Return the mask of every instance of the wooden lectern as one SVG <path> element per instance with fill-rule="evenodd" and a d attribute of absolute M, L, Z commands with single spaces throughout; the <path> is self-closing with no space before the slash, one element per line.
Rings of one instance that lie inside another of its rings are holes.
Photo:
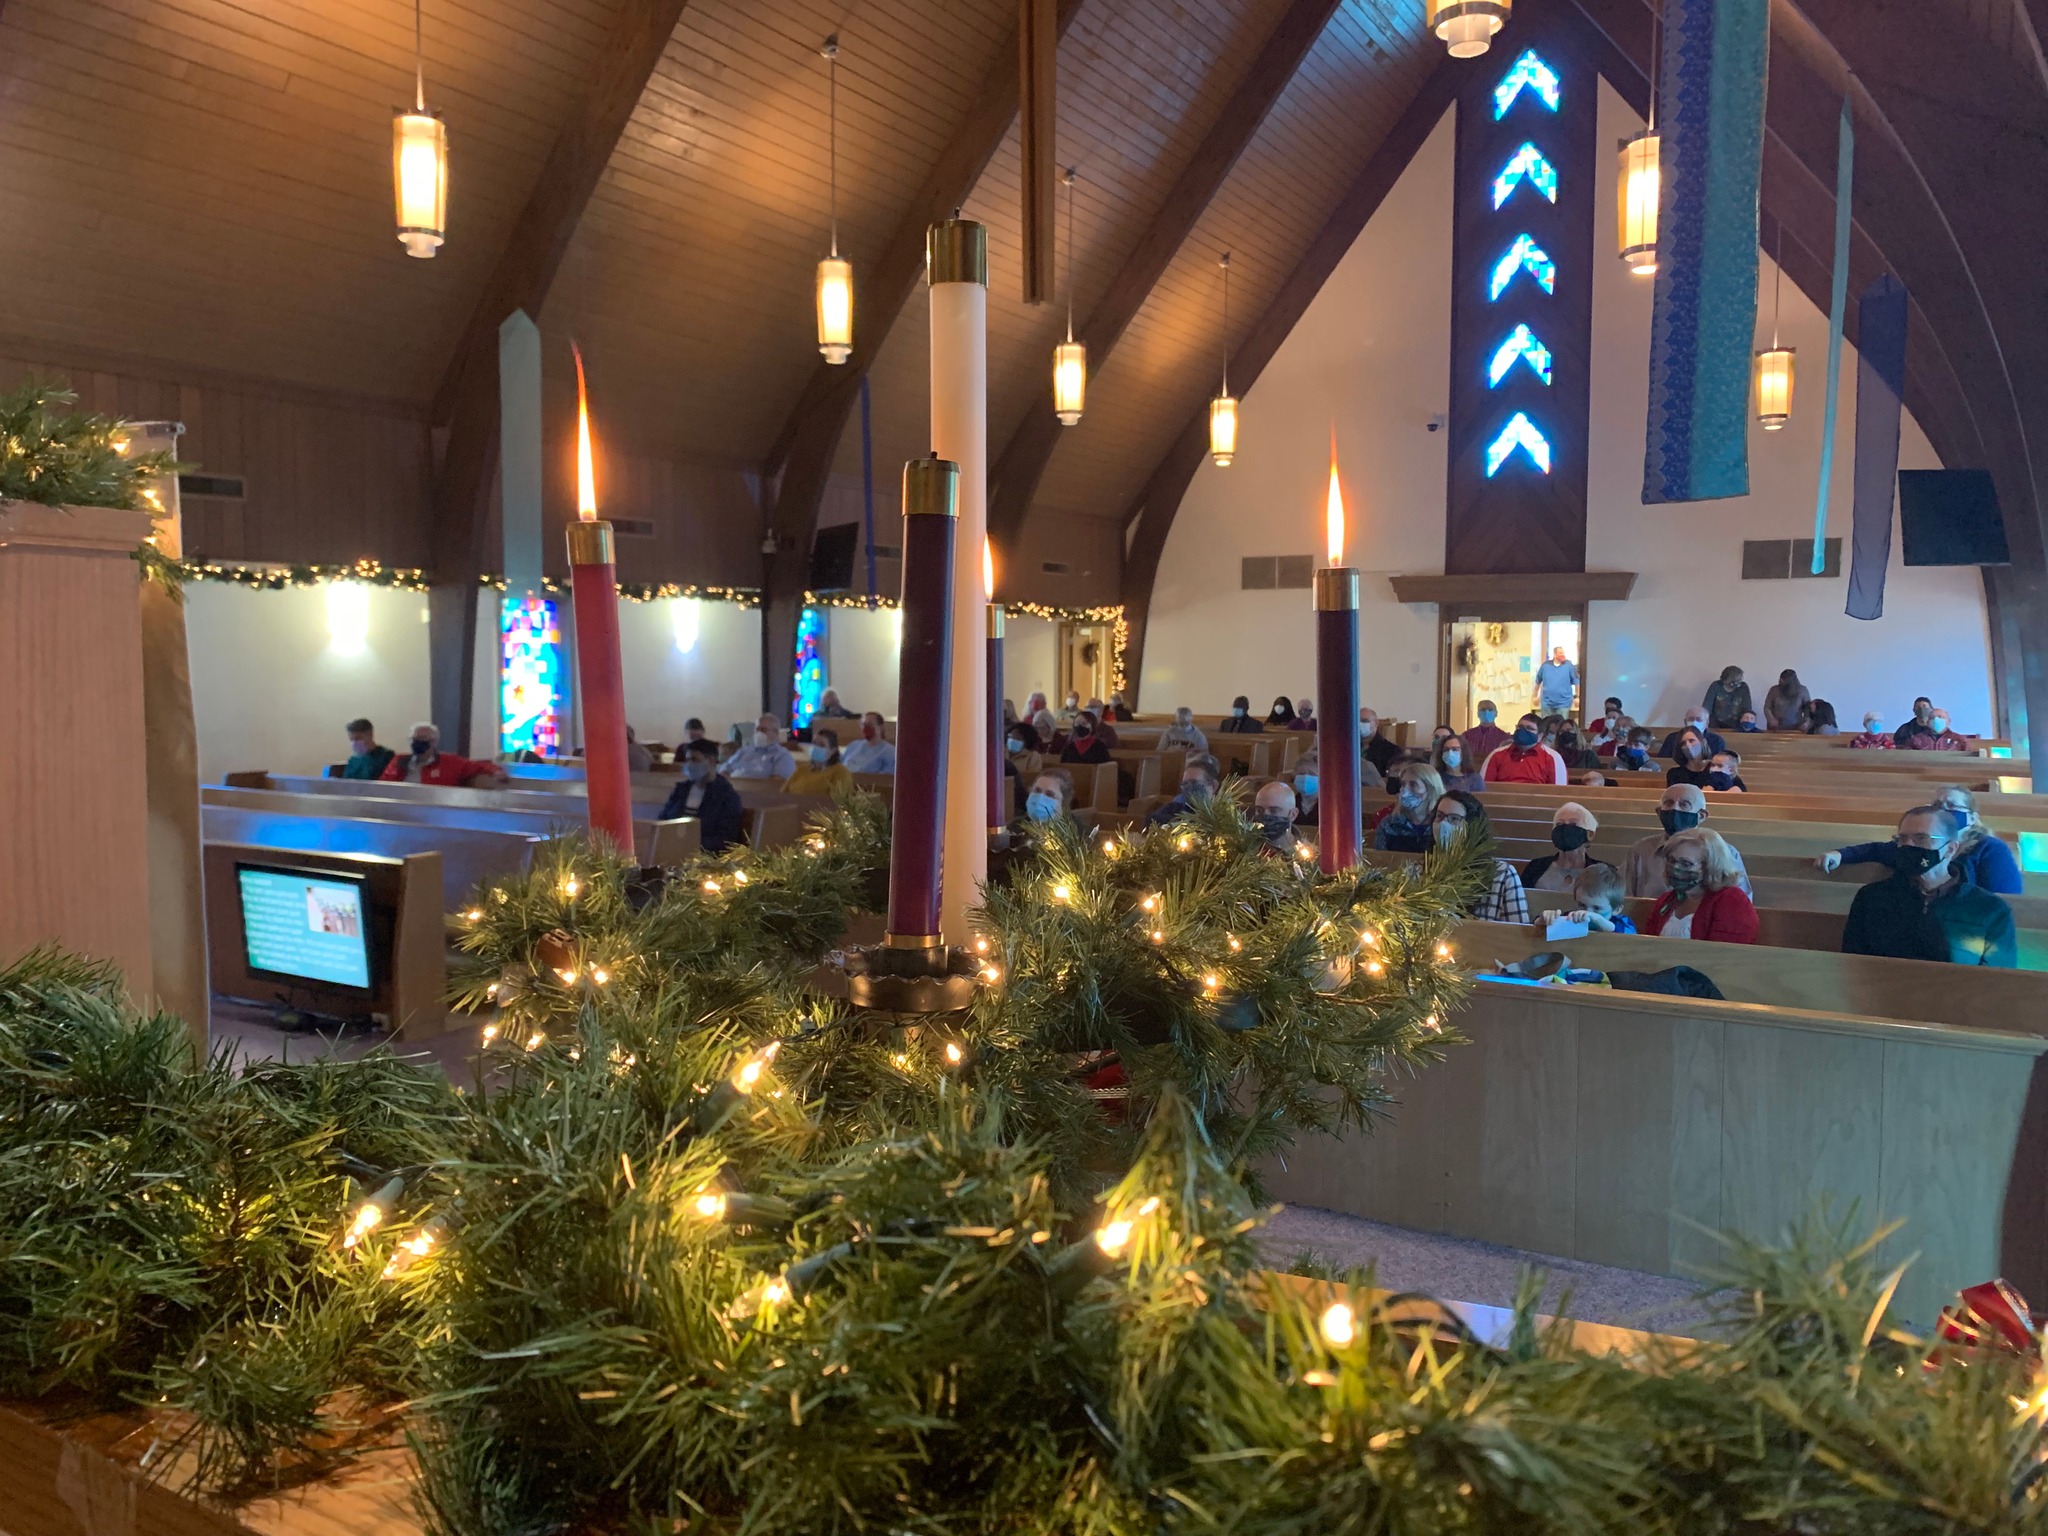
<path fill-rule="evenodd" d="M 138 1002 L 153 995 L 153 982 L 141 623 L 133 552 L 152 531 L 145 512 L 102 508 L 61 508 L 0 500 L 0 690 L 12 731 L 0 781 L 0 965 L 43 943 L 117 962 Z"/>

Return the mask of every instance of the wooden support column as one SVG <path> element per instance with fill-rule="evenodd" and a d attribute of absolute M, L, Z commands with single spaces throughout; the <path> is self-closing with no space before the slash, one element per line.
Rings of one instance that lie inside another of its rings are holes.
<path fill-rule="evenodd" d="M 819 362 L 763 464 L 762 481 L 769 505 L 762 629 L 763 707 L 787 721 L 792 697 L 794 648 L 817 516 L 838 444 L 864 378 L 924 272 L 926 228 L 953 215 L 968 197 L 1019 113 L 1017 41 L 1013 38 L 985 77 L 973 109 L 931 169 L 877 260 L 860 277 L 861 311 L 851 358 L 841 366 Z M 1080 0 L 1058 0 L 1056 31 L 1062 37 L 1079 9 Z"/>
<path fill-rule="evenodd" d="M 430 424 L 445 436 L 434 491 L 431 567 L 436 589 L 430 600 L 432 708 L 454 750 L 470 753 L 474 725 L 471 706 L 484 516 L 497 464 L 499 443 L 497 359 L 498 327 L 517 309 L 538 317 L 583 213 L 674 31 L 688 0 L 623 0 L 582 98 L 565 122 L 472 314 L 433 400 Z"/>
<path fill-rule="evenodd" d="M 1186 240 L 1328 23 L 1338 0 L 1295 0 L 1283 14 L 1111 284 L 1078 329 L 1077 338 L 1087 346 L 1090 371 L 1097 373 Z M 1027 414 L 995 461 L 991 472 L 990 537 L 1004 555 L 1009 556 L 1062 429 L 1047 401 Z"/>
<path fill-rule="evenodd" d="M 1232 378 L 1241 397 L 1250 389 L 1453 102 L 1462 77 L 1457 66 L 1447 60 L 1436 66 L 1275 296 L 1231 355 Z M 1123 567 L 1123 597 L 1126 626 L 1126 697 L 1136 701 L 1140 687 L 1149 605 L 1163 550 L 1181 501 L 1207 450 L 1208 408 L 1206 400 L 1192 414 L 1124 516 L 1125 528 L 1137 523 Z"/>

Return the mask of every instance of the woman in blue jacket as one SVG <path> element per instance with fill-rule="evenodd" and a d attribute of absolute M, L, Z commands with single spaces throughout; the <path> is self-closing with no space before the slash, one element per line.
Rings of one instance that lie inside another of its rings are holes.
<path fill-rule="evenodd" d="M 2010 846 L 1997 837 L 1980 818 L 1973 793 L 1961 785 L 1945 786 L 1930 803 L 1950 811 L 1961 827 L 1952 866 L 1963 882 L 2003 896 L 2022 894 L 2024 888 L 2019 865 Z M 1844 865 L 1888 861 L 1893 843 L 1888 840 L 1846 846 L 1821 856 L 1815 863 L 1826 874 Z"/>

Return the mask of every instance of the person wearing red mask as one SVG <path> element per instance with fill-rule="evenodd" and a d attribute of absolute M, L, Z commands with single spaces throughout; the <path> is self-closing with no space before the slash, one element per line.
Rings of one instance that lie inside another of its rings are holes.
<path fill-rule="evenodd" d="M 869 773 L 893 774 L 896 766 L 896 752 L 893 744 L 884 739 L 882 714 L 871 711 L 862 716 L 859 738 L 842 749 L 840 759 L 849 771 L 856 774 Z"/>

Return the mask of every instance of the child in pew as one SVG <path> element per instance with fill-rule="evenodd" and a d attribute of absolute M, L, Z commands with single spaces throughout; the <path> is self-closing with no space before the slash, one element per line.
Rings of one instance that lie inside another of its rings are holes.
<path fill-rule="evenodd" d="M 1633 921 L 1620 907 L 1625 895 L 1624 883 L 1619 872 L 1612 865 L 1594 863 L 1579 874 L 1572 886 L 1572 892 L 1579 905 L 1577 910 L 1567 915 L 1574 921 L 1582 921 L 1595 931 L 1633 935 L 1638 931 Z"/>

